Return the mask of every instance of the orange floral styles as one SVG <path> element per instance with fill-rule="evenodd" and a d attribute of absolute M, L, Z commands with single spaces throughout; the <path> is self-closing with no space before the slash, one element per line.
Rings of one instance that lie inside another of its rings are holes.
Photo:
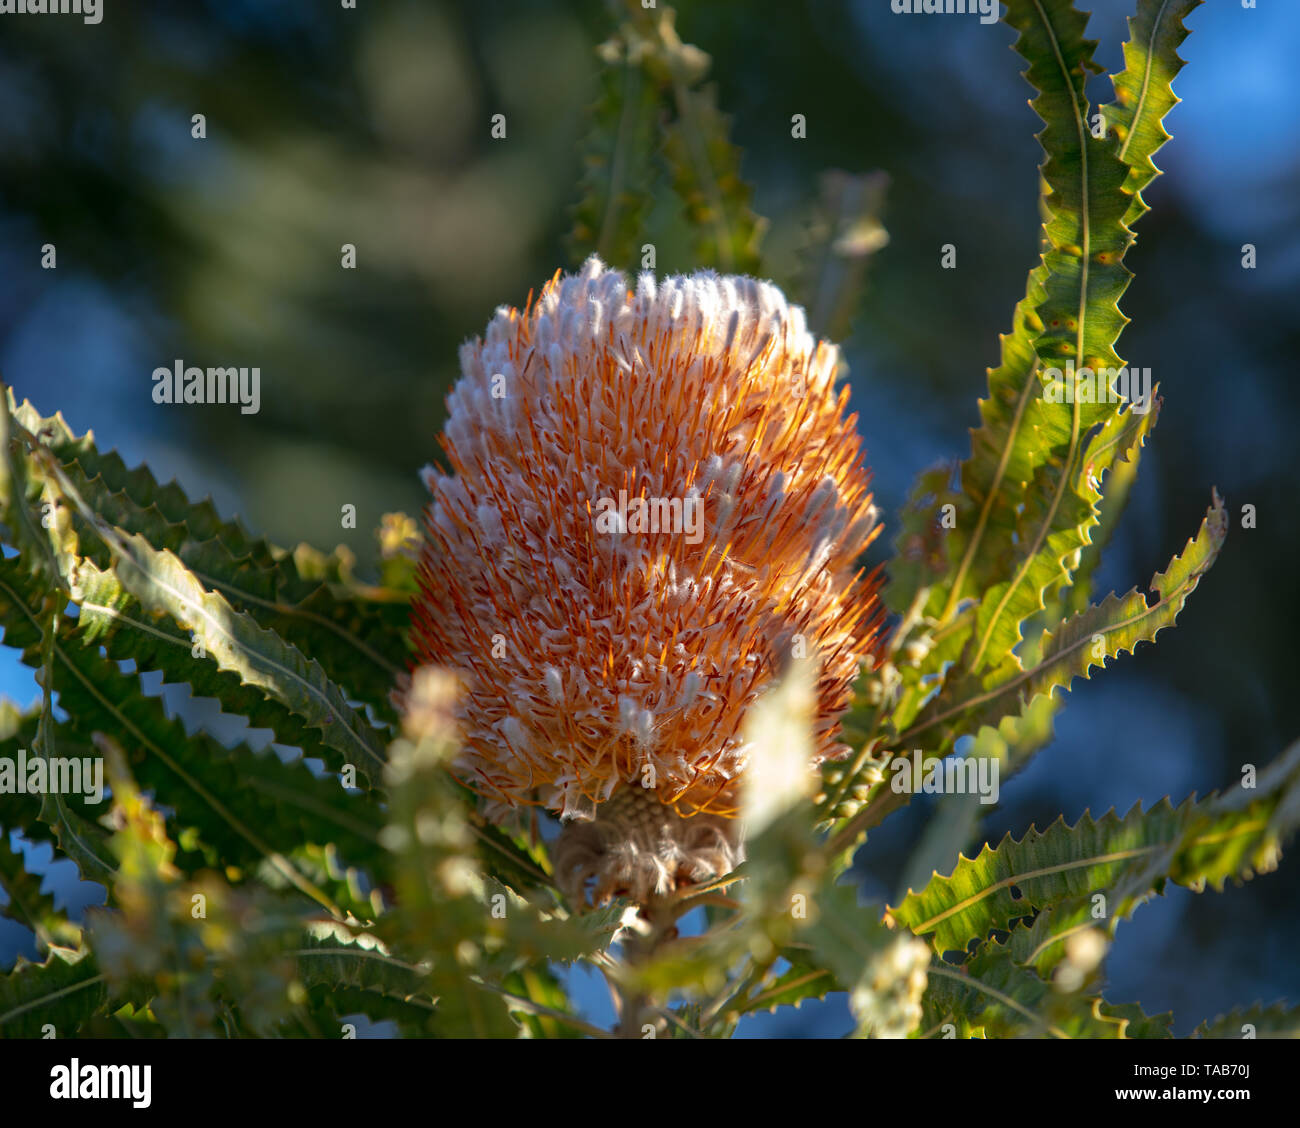
<path fill-rule="evenodd" d="M 879 529 L 846 385 L 837 385 L 838 351 L 808 333 L 803 312 L 770 283 L 704 272 L 657 281 L 646 272 L 631 290 L 624 276 L 591 257 L 578 274 L 553 278 L 526 309 L 499 308 L 482 338 L 465 343 L 441 443 L 449 469 L 423 472 L 431 494 L 412 627 L 418 662 L 455 669 L 465 688 L 458 708 L 463 747 L 453 769 L 498 823 L 525 806 L 542 805 L 568 823 L 600 823 L 603 804 L 643 828 L 644 850 L 612 876 L 590 858 L 572 865 L 610 892 L 650 895 L 699 878 L 738 857 L 734 820 L 747 754 L 741 730 L 747 709 L 777 679 L 790 655 L 817 661 L 813 768 L 846 752 L 837 728 L 861 666 L 874 663 L 880 616 L 875 577 L 864 577 L 855 562 Z M 661 841 L 663 828 L 719 846 L 703 863 Z M 618 851 L 616 826 L 587 841 L 589 855 Z"/>

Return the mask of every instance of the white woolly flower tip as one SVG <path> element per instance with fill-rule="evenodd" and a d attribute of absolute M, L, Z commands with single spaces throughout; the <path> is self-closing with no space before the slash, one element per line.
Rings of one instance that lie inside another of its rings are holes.
<path fill-rule="evenodd" d="M 550 358 L 551 376 L 556 375 L 556 359 L 583 349 L 603 336 L 616 336 L 637 324 L 652 334 L 675 327 L 684 334 L 707 333 L 726 354 L 747 345 L 741 360 L 752 365 L 772 338 L 779 336 L 784 350 L 790 355 L 814 353 L 818 349 L 801 307 L 789 304 L 780 289 L 770 282 L 746 276 L 721 275 L 711 270 L 668 276 L 659 283 L 649 271 L 639 275 L 635 289 L 629 289 L 626 276 L 591 255 L 577 274 L 565 276 L 549 286 L 535 305 L 532 345 Z M 483 337 L 467 341 L 461 348 L 463 382 L 475 383 L 513 376 L 506 361 L 520 330 L 520 311 L 504 306 L 498 308 Z M 833 373 L 839 360 L 836 348 L 823 342 L 821 349 L 824 365 Z M 559 345 L 559 356 L 549 350 Z"/>
<path fill-rule="evenodd" d="M 431 497 L 412 628 L 419 661 L 456 669 L 468 687 L 460 718 L 465 744 L 456 769 L 495 819 L 524 804 L 541 804 L 567 818 L 587 819 L 624 784 L 635 782 L 681 813 L 734 816 L 746 757 L 740 734 L 746 711 L 776 677 L 783 640 L 799 632 L 809 652 L 821 655 L 815 760 L 843 752 L 834 735 L 860 665 L 873 659 L 879 614 L 874 580 L 860 581 L 854 561 L 874 532 L 874 506 L 845 387 L 836 387 L 837 350 L 809 334 L 804 314 L 767 281 L 708 272 L 628 281 L 593 255 L 576 274 L 554 277 L 525 309 L 498 308 L 484 335 L 460 348 L 463 375 L 450 394 L 442 444 L 449 468 L 424 473 Z M 629 506 L 647 498 L 665 524 L 647 526 Z"/>

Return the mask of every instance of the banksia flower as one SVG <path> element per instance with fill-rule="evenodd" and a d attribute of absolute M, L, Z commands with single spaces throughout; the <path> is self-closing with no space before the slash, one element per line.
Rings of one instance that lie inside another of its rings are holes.
<path fill-rule="evenodd" d="M 566 823 L 555 853 L 558 878 L 581 896 L 592 878 L 598 900 L 620 893 L 643 901 L 731 869 L 742 857 L 736 818 L 747 753 L 741 730 L 747 709 L 780 675 L 788 657 L 806 655 L 817 662 L 813 764 L 848 753 L 837 732 L 861 664 L 873 662 L 879 617 L 874 579 L 855 571 L 855 560 L 877 530 L 846 386 L 836 387 L 837 349 L 810 336 L 803 315 L 772 284 L 707 272 L 657 281 L 647 272 L 631 291 L 624 276 L 591 257 L 579 274 L 550 280 L 535 305 L 498 309 L 484 337 L 464 344 L 441 445 L 451 470 L 425 469 L 431 494 L 413 623 L 417 661 L 456 669 L 465 686 L 458 717 L 465 742 L 454 769 L 495 822 L 539 804 Z"/>

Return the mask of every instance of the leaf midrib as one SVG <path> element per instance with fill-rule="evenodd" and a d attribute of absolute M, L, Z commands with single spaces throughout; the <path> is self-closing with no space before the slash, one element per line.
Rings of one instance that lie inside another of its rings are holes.
<path fill-rule="evenodd" d="M 1080 209 L 1081 231 L 1080 280 L 1075 352 L 1077 363 L 1082 364 L 1090 277 L 1091 241 L 1089 156 L 1085 136 L 1085 124 L 1061 49 L 1059 39 L 1039 0 L 1031 0 L 1047 33 L 1066 87 L 1071 93 L 1071 103 L 1079 146 L 1080 162 L 1081 205 Z M 1030 570 L 1048 535 L 1068 483 L 1077 454 L 1080 428 L 1080 405 L 1077 397 L 1073 397 L 1071 435 L 1068 451 L 1052 501 L 1034 540 L 1015 576 L 1003 595 L 970 662 L 970 669 L 977 669 L 1008 604 Z"/>

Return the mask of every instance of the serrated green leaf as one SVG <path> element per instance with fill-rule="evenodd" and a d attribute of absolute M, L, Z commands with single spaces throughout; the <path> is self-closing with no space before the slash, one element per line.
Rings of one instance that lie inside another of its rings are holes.
<path fill-rule="evenodd" d="M 1136 14 L 1128 18 L 1130 40 L 1124 44 L 1125 71 L 1112 76 L 1116 100 L 1099 110 L 1117 139 L 1117 155 L 1130 168 L 1125 188 L 1133 197 L 1124 221 L 1130 227 L 1149 209 L 1140 194 L 1160 172 L 1151 157 L 1171 137 L 1162 124 L 1165 116 L 1180 100 L 1172 93 L 1172 83 L 1184 64 L 1176 52 L 1189 33 L 1183 22 L 1204 0 L 1139 0 Z"/>
<path fill-rule="evenodd" d="M 1025 297 L 1015 306 L 1011 333 L 1000 335 L 1001 355 L 999 367 L 987 370 L 989 396 L 978 403 L 982 426 L 971 431 L 971 455 L 961 466 L 962 495 L 950 499 L 957 507 L 953 523 L 942 541 L 951 564 L 948 573 L 932 582 L 926 612 L 942 624 L 948 622 L 967 601 L 978 602 L 989 577 L 1009 575 L 1015 547 L 1016 510 L 1038 465 L 1049 453 L 1038 436 L 1038 417 L 1044 410 L 1033 342 L 1041 326 L 1035 311 L 1044 299 L 1047 268 L 1041 264 L 1029 274 Z M 933 534 L 925 548 L 931 558 L 929 573 L 939 572 Z"/>
<path fill-rule="evenodd" d="M 1217 557 L 1227 533 L 1227 512 L 1216 493 L 1198 532 L 1162 573 L 1156 573 L 1151 582 L 1152 602 L 1135 589 L 1122 598 L 1111 594 L 1099 604 L 1070 618 L 1045 634 L 1037 647 L 1037 660 L 1027 667 L 1013 654 L 992 672 L 952 680 L 945 695 L 921 713 L 914 725 L 898 741 L 905 748 L 921 735 L 941 725 L 959 731 L 994 723 L 1012 713 L 1022 713 L 1038 696 L 1069 689 L 1075 677 L 1089 678 L 1092 667 L 1104 666 L 1106 658 L 1132 652 L 1139 642 L 1152 641 L 1160 630 L 1173 626 L 1188 597 Z"/>
<path fill-rule="evenodd" d="M 73 1037 L 86 1020 L 108 1001 L 108 989 L 106 980 L 92 957 L 84 950 L 53 949 L 43 964 L 33 964 L 20 957 L 13 971 L 0 975 L 0 1038 L 41 1038 L 46 1024 L 52 1026 L 56 1037 Z"/>
<path fill-rule="evenodd" d="M 227 748 L 203 733 L 187 734 L 179 720 L 166 718 L 161 700 L 143 695 L 137 678 L 122 674 L 93 647 L 81 646 L 70 628 L 55 644 L 55 689 L 70 721 L 57 727 L 61 749 L 64 736 L 73 744 L 86 748 L 94 731 L 113 735 L 128 751 L 140 781 L 166 798 L 179 828 L 193 828 L 217 851 L 221 864 L 245 867 L 264 858 L 298 889 L 324 904 L 330 903 L 284 856 L 305 841 L 335 842 L 356 860 L 369 861 L 381 856 L 376 843 L 381 819 L 372 800 L 363 794 L 350 798 L 336 782 L 315 777 L 301 759 L 285 763 L 269 751 L 259 755 L 244 745 Z M 25 580 L 15 561 L 0 561 L 0 620 L 6 623 L 5 642 L 21 645 L 10 624 L 35 595 L 19 589 Z M 102 834 L 95 833 L 95 859 L 107 866 Z M 82 866 L 85 875 L 102 881 L 110 870 Z M 35 662 L 30 646 L 23 651 L 23 661 Z"/>
<path fill-rule="evenodd" d="M 1162 1020 L 1149 1018 L 1133 1005 L 1112 1006 L 1100 998 L 1060 991 L 1014 960 L 1009 947 L 990 943 L 959 969 L 935 960 L 929 970 L 929 984 L 924 997 L 924 1030 L 938 1032 L 949 1022 L 956 1028 L 955 1037 L 1047 1037 L 1061 1039 L 1087 1038 L 1118 1039 L 1161 1036 Z"/>
<path fill-rule="evenodd" d="M 742 1013 L 755 1013 L 761 1011 L 772 1013 L 780 1006 L 794 1006 L 797 1010 L 804 1001 L 811 999 L 822 1000 L 830 993 L 842 989 L 830 971 L 816 966 L 808 959 L 806 953 L 787 950 L 784 954 L 790 962 L 790 967 L 778 976 L 769 987 L 750 997 L 742 1008 Z"/>
<path fill-rule="evenodd" d="M 1031 104 L 1045 123 L 1039 138 L 1046 156 L 1042 169 L 1049 219 L 1044 228 L 1048 247 L 1043 257 L 1042 296 L 1033 313 L 1039 330 L 1031 345 L 1041 364 L 1064 368 L 1067 361 L 1095 372 L 1123 367 L 1113 348 L 1126 319 L 1117 306 L 1132 274 L 1121 263 L 1133 235 L 1123 222 L 1130 198 L 1123 191 L 1128 169 L 1108 144 L 1091 136 L 1084 86 L 1088 72 L 1098 70 L 1092 58 L 1096 43 L 1082 38 L 1087 19 L 1065 0 L 1012 0 L 1005 18 L 1020 34 L 1015 47 L 1030 64 L 1026 77 L 1039 94 Z M 1096 490 L 1078 488 L 1077 475 L 1091 435 L 1117 408 L 1109 402 L 1086 402 L 1075 394 L 1072 403 L 1050 404 L 1043 400 L 1036 419 L 1035 439 L 1053 453 L 1033 467 L 1016 530 L 1015 569 L 1007 580 L 984 592 L 976 616 L 974 637 L 965 665 L 976 671 L 1003 661 L 1021 641 L 1021 624 L 1045 608 L 1043 591 L 1069 581 L 1068 559 L 1087 545 L 1096 518 Z"/>
<path fill-rule="evenodd" d="M 717 108 L 714 88 L 691 89 L 683 82 L 675 83 L 676 119 L 664 131 L 663 150 L 676 192 L 683 202 L 685 213 L 696 232 L 695 249 L 700 263 L 711 265 L 722 271 L 757 275 L 760 269 L 759 246 L 767 225 L 750 207 L 752 190 L 740 176 L 740 151 L 728 141 L 729 121 Z"/>
<path fill-rule="evenodd" d="M 9 533 L 7 540 L 15 547 L 26 549 L 24 564 L 40 577 L 51 591 L 66 590 L 70 585 L 70 574 L 75 564 L 67 513 L 57 505 L 46 476 L 20 452 L 20 441 L 14 431 L 19 428 L 10 411 L 12 397 L 8 387 L 0 383 L 5 402 L 0 413 L 0 514 Z"/>
<path fill-rule="evenodd" d="M 428 1034 L 434 1029 L 437 1006 L 428 993 L 424 969 L 395 957 L 373 937 L 351 931 L 340 925 L 321 923 L 310 927 L 285 953 L 295 963 L 297 979 L 319 1004 L 328 999 L 337 1015 L 359 1012 L 376 1021 L 395 1020 L 407 1034 Z"/>
<path fill-rule="evenodd" d="M 676 193 L 695 232 L 695 249 L 700 263 L 725 272 L 757 274 L 760 266 L 759 245 L 768 224 L 749 208 L 753 189 L 740 177 L 740 152 L 729 140 L 729 120 L 717 109 L 715 88 L 699 86 L 710 66 L 709 57 L 697 48 L 682 43 L 675 30 L 675 11 L 665 6 L 656 17 L 642 15 L 640 25 L 653 45 L 642 54 L 651 74 L 657 76 L 676 115 L 662 128 L 662 155 Z"/>
<path fill-rule="evenodd" d="M 395 718 L 387 696 L 406 665 L 406 599 L 401 593 L 359 585 L 351 576 L 345 551 L 327 556 L 303 546 L 291 553 L 251 536 L 238 522 L 223 520 L 208 500 L 193 505 L 174 482 L 161 487 L 145 465 L 129 470 L 115 452 L 99 453 L 90 432 L 77 437 L 59 414 L 45 419 L 27 402 L 13 406 L 16 422 L 53 457 L 98 517 L 126 533 L 142 535 L 154 548 L 173 552 L 205 586 L 221 593 L 230 603 L 317 660 L 329 676 L 389 720 Z M 111 567 L 112 555 L 80 514 L 69 514 L 83 550 L 101 570 Z"/>
<path fill-rule="evenodd" d="M 187 684 L 193 696 L 216 699 L 227 713 L 244 716 L 252 727 L 270 729 L 278 743 L 301 749 L 304 757 L 319 758 L 336 773 L 353 761 L 340 754 L 341 733 L 332 733 L 332 725 L 312 725 L 310 717 L 265 689 L 266 678 L 250 683 L 242 672 L 218 660 L 207 651 L 206 636 L 193 636 L 175 622 L 150 614 L 120 582 L 115 571 L 100 571 L 90 561 L 83 561 L 78 571 L 79 616 L 76 621 L 75 642 L 87 648 L 103 648 L 109 660 L 132 662 L 138 672 L 161 672 L 165 684 Z M 270 645 L 273 653 L 278 649 L 273 639 L 261 637 L 245 618 L 234 626 L 253 633 L 255 645 Z M 297 650 L 289 650 L 304 664 L 308 661 Z M 236 660 L 243 652 L 236 649 Z"/>
<path fill-rule="evenodd" d="M 1290 1007 L 1280 1002 L 1267 1007 L 1258 1003 L 1249 1007 L 1240 1007 L 1213 1020 L 1201 1023 L 1192 1034 L 1192 1038 L 1207 1039 L 1259 1038 L 1274 1039 L 1300 1039 L 1300 1007 Z"/>
<path fill-rule="evenodd" d="M 890 908 L 892 919 L 929 939 L 936 952 L 964 951 L 972 940 L 983 940 L 993 930 L 1007 930 L 1013 921 L 1060 903 L 1100 892 L 1107 897 L 1106 924 L 1111 929 L 1151 895 L 1162 891 L 1165 880 L 1200 891 L 1208 883 L 1220 889 L 1227 879 L 1242 880 L 1275 867 L 1282 842 L 1300 826 L 1300 747 L 1299 743 L 1261 773 L 1253 788 L 1238 787 L 1198 802 L 1189 799 L 1175 809 L 1165 799 L 1144 813 L 1138 803 L 1121 819 L 1112 811 L 1095 821 L 1086 812 L 1073 827 L 1060 818 L 1043 833 L 1032 828 L 1018 842 L 1008 834 L 995 849 L 987 845 L 975 859 L 960 858 L 950 876 L 935 875 L 921 892 L 909 892 L 898 908 Z"/>
<path fill-rule="evenodd" d="M 109 633 L 132 597 L 152 616 L 168 616 L 214 659 L 217 666 L 286 708 L 310 728 L 320 730 L 320 744 L 334 752 L 326 761 L 338 770 L 350 764 L 365 784 L 383 767 L 383 745 L 371 724 L 349 704 L 341 690 L 327 678 L 320 666 L 246 614 L 235 610 L 219 592 L 207 590 L 172 552 L 155 550 L 141 535 L 124 535 L 97 517 L 52 456 L 38 452 L 65 499 L 73 505 L 114 557 L 113 572 L 102 572 L 87 560 L 80 563 L 76 595 L 93 594 L 84 607 L 92 622 Z"/>
<path fill-rule="evenodd" d="M 942 796 L 907 864 L 898 886 L 900 897 L 910 888 L 923 887 L 934 873 L 950 868 L 952 861 L 976 836 L 983 817 L 991 808 L 976 790 Z M 1060 699 L 1045 695 L 1034 698 L 1022 716 L 1005 716 L 997 726 L 986 725 L 979 730 L 964 756 L 975 760 L 986 759 L 996 761 L 1000 786 L 1025 766 L 1038 750 L 1050 742 L 1054 734 L 1054 718 L 1061 705 Z"/>
<path fill-rule="evenodd" d="M 659 85 L 647 71 L 641 58 L 648 45 L 634 26 L 627 25 L 597 50 L 603 63 L 598 78 L 600 91 L 590 113 L 591 125 L 583 146 L 583 175 L 568 242 L 572 258 L 579 262 L 594 252 L 604 261 L 623 268 L 631 267 L 640 258 L 640 245 L 647 241 L 644 224 L 653 202 L 651 190 L 656 174 L 654 158 L 657 147 L 656 118 L 663 105 Z"/>
<path fill-rule="evenodd" d="M 53 829 L 38 820 L 39 804 L 32 802 L 28 795 L 0 790 L 0 829 L 18 831 L 30 843 L 54 843 Z M 10 701 L 0 702 L 0 755 L 16 762 L 20 750 L 27 751 L 35 745 L 41 714 L 41 706 L 28 710 L 17 710 Z M 4 630 L 3 643 L 12 646 L 23 646 L 27 643 L 17 641 L 14 624 L 8 617 L 4 590 L 0 587 L 0 627 Z M 61 738 L 60 745 L 67 755 L 92 755 L 91 746 L 69 747 L 70 738 Z M 31 617 L 23 617 L 18 628 L 27 627 L 26 640 L 40 636 Z M 69 803 L 85 802 L 83 797 L 74 795 L 65 797 Z M 80 813 L 93 815 L 93 809 L 86 807 Z"/>
<path fill-rule="evenodd" d="M 78 747 L 64 748 L 60 745 L 52 710 L 56 664 L 59 654 L 52 609 L 60 600 L 51 598 L 43 576 L 24 567 L 22 555 L 0 560 L 0 623 L 3 627 L 5 644 L 23 650 L 24 661 L 40 671 L 44 683 L 41 709 L 20 731 L 25 740 L 21 746 L 16 738 L 5 743 L 10 749 L 27 748 L 34 755 L 43 755 L 43 747 L 52 755 L 93 755 L 85 741 Z M 116 868 L 103 831 L 95 823 L 100 814 L 84 795 L 65 795 L 57 791 L 48 791 L 40 796 L 0 795 L 0 811 L 4 813 L 6 829 L 18 829 L 32 841 L 48 841 L 63 855 L 76 864 L 83 879 L 109 883 Z"/>
<path fill-rule="evenodd" d="M 8 903 L 0 909 L 0 914 L 32 930 L 42 950 L 53 947 L 76 948 L 80 941 L 80 929 L 67 918 L 66 914 L 57 909 L 52 894 L 44 892 L 42 875 L 27 871 L 24 855 L 10 846 L 8 834 L 0 831 L 0 884 L 8 898 Z"/>
<path fill-rule="evenodd" d="M 1162 404 L 1157 385 L 1152 388 L 1150 410 L 1144 414 L 1127 411 L 1110 417 L 1094 437 L 1084 460 L 1081 474 L 1100 481 L 1104 475 L 1103 495 L 1097 503 L 1097 524 L 1090 532 L 1089 544 L 1082 550 L 1072 571 L 1068 588 L 1057 593 L 1054 600 L 1050 591 L 1044 593 L 1048 606 L 1039 619 L 1046 624 L 1087 608 L 1091 597 L 1092 580 L 1104 551 L 1125 509 L 1130 491 L 1136 479 L 1142 450 L 1158 417 Z M 1038 660 L 1037 651 L 1032 643 L 1021 650 L 1026 666 Z"/>
<path fill-rule="evenodd" d="M 1099 492 L 1088 478 L 1101 479 L 1096 430 L 1118 414 L 1116 403 L 1048 403 L 1038 371 L 1041 364 L 1063 367 L 1067 358 L 1079 366 L 1123 367 L 1112 349 L 1125 320 L 1116 305 L 1130 277 L 1120 261 L 1132 238 L 1123 220 L 1131 199 L 1123 190 L 1127 168 L 1108 144 L 1091 137 L 1084 91 L 1085 76 L 1098 70 L 1092 58 L 1095 43 L 1082 37 L 1086 19 L 1064 0 L 1012 0 L 1006 20 L 1020 32 L 1016 47 L 1031 64 L 1026 76 L 1038 94 L 1032 104 L 1043 120 L 1045 245 L 1044 261 L 1030 274 L 1025 297 L 1016 308 L 1011 335 L 1002 337 L 1002 363 L 989 372 L 989 397 L 980 403 L 982 426 L 972 433 L 972 454 L 962 467 L 963 496 L 946 540 L 949 568 L 928 591 L 925 614 L 941 627 L 938 644 L 922 673 L 940 670 L 959 655 L 963 667 L 975 671 L 1003 662 L 1021 640 L 1021 625 L 1045 609 L 1045 595 L 1067 584 L 1097 522 Z M 901 699 L 897 727 L 907 727 L 920 703 L 914 694 Z"/>

